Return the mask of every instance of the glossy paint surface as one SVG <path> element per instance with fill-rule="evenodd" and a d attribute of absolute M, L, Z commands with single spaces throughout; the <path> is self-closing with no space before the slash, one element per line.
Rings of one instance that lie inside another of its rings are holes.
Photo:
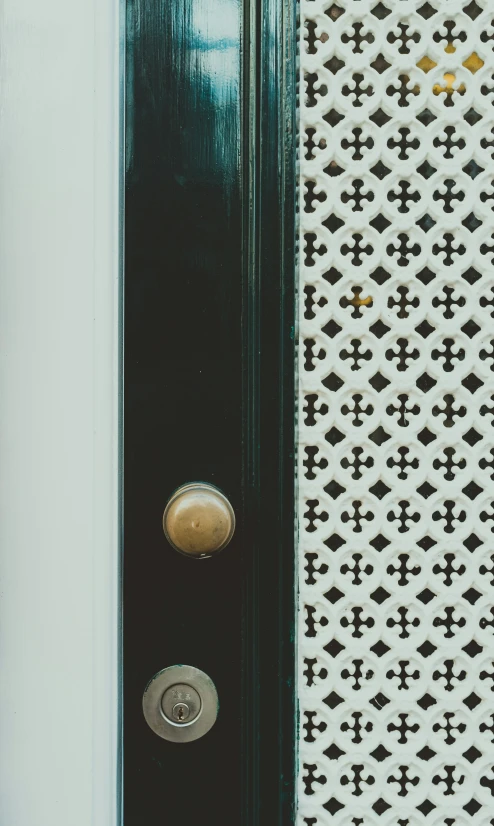
<path fill-rule="evenodd" d="M 137 826 L 150 821 L 190 824 L 235 823 L 238 819 L 240 787 L 242 551 L 238 535 L 217 559 L 190 560 L 174 551 L 163 536 L 162 515 L 168 498 L 179 485 L 197 480 L 214 483 L 226 493 L 237 512 L 241 507 L 241 253 L 240 156 L 240 6 L 233 0 L 135 2 L 127 5 L 127 129 L 126 224 L 124 652 L 125 730 L 124 826 Z M 159 670 L 178 663 L 187 663 L 206 671 L 218 688 L 221 710 L 216 726 L 202 739 L 185 745 L 162 741 L 146 726 L 141 707 L 142 694 L 149 679 Z"/>
<path fill-rule="evenodd" d="M 292 820 L 295 712 L 293 697 L 293 569 L 294 187 L 294 4 L 273 0 L 256 3 L 229 1 L 127 0 L 126 215 L 124 594 L 124 824 L 134 826 L 155 822 L 225 826 L 284 826 Z M 140 708 L 145 683 L 160 669 L 182 661 L 202 669 L 213 679 L 219 694 L 220 712 L 214 728 L 200 741 L 179 745 L 161 741 L 147 727 Z M 166 544 L 161 525 L 163 509 L 174 488 L 195 480 L 214 483 L 227 495 L 235 510 L 238 525 L 230 545 L 214 558 L 203 560 L 186 559 Z"/>

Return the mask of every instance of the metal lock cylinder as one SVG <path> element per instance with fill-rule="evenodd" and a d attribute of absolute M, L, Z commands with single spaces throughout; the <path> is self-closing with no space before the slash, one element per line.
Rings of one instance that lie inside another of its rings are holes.
<path fill-rule="evenodd" d="M 202 670 L 186 665 L 176 665 L 164 669 L 156 674 L 147 685 L 143 697 L 143 712 L 148 725 L 159 737 L 174 742 L 190 742 L 204 736 L 215 723 L 218 712 L 218 694 L 212 681 Z"/>

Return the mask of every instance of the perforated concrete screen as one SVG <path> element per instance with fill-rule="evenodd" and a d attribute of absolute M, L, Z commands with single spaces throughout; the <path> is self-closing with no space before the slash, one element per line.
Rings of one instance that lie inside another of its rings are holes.
<path fill-rule="evenodd" d="M 494 823 L 494 267 L 494 6 L 492 2 L 338 1 L 300 0 L 300 217 L 301 221 L 299 471 L 300 573 L 298 694 L 300 705 L 298 826 L 417 826 L 459 826 Z"/>

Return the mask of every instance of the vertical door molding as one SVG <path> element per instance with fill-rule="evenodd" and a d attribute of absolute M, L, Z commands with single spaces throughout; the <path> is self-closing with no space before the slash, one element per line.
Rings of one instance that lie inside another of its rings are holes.
<path fill-rule="evenodd" d="M 245 0 L 244 81 L 244 338 L 245 354 L 244 407 L 245 423 L 244 478 L 248 532 L 252 556 L 246 569 L 244 659 L 246 718 L 244 734 L 248 748 L 242 812 L 245 824 L 288 824 L 293 818 L 297 723 L 294 690 L 295 590 L 294 512 L 295 432 L 294 390 L 296 325 L 295 308 L 295 251 L 296 31 L 296 3 L 286 0 Z"/>

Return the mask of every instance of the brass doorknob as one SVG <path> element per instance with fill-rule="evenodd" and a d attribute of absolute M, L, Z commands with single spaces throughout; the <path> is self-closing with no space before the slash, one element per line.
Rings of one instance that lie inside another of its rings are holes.
<path fill-rule="evenodd" d="M 202 558 L 208 557 L 220 551 L 227 546 L 233 535 L 235 527 L 235 515 L 231 504 L 221 491 L 211 484 L 198 482 L 184 485 L 175 491 L 166 505 L 163 517 L 163 527 L 166 538 L 176 550 L 191 557 Z"/>

